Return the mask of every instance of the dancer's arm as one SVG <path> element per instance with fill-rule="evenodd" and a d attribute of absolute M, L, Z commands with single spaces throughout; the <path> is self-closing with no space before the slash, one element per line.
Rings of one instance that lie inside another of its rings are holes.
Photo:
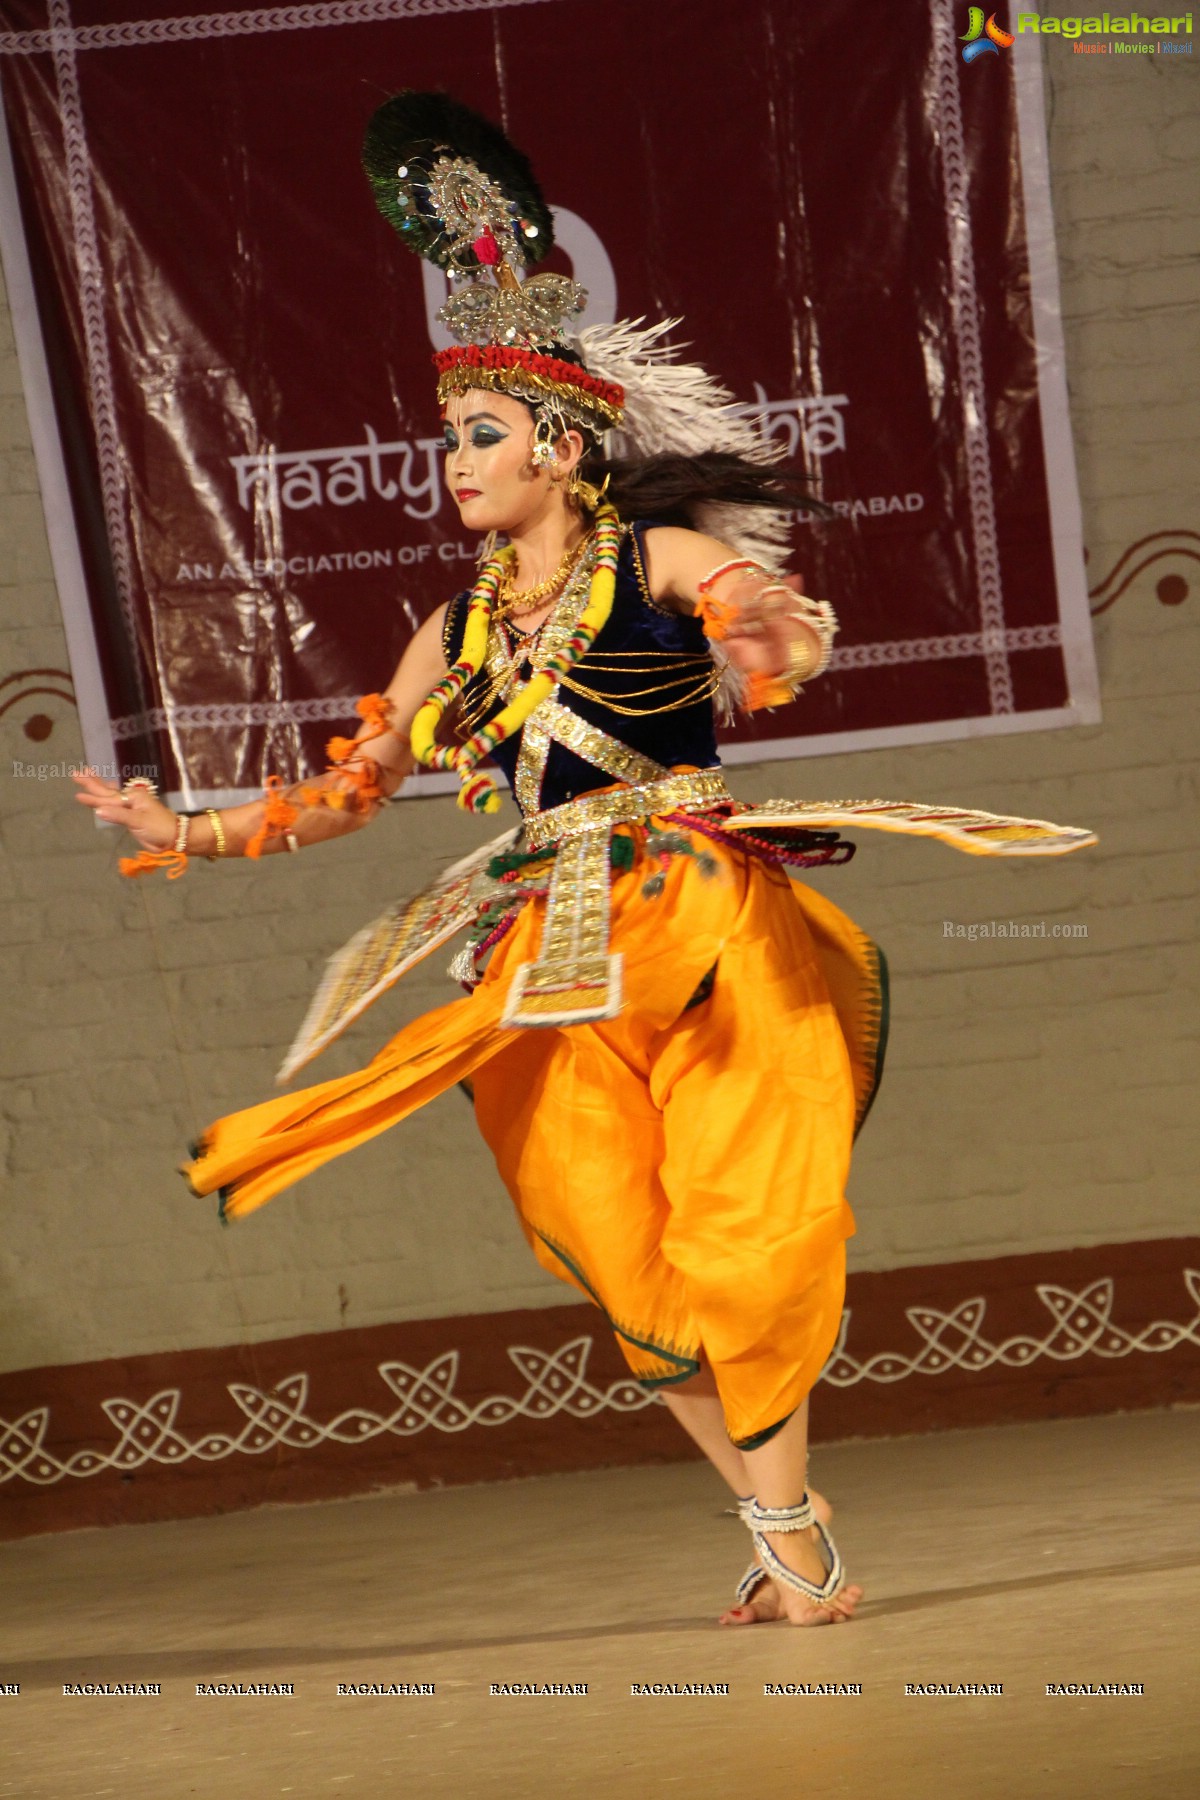
<path fill-rule="evenodd" d="M 357 742 L 365 739 L 362 759 L 378 766 L 378 787 L 384 797 L 394 793 L 415 765 L 408 743 L 412 720 L 429 691 L 447 672 L 441 637 L 446 608 L 440 608 L 420 627 L 404 654 L 385 693 L 391 707 L 391 726 L 383 735 L 373 735 L 367 722 L 355 733 Z M 341 768 L 293 785 L 283 796 L 300 809 L 287 834 L 266 838 L 260 854 L 287 853 L 289 835 L 298 848 L 351 833 L 370 823 L 380 810 L 383 800 L 361 800 L 351 772 L 361 765 L 358 758 L 348 758 Z M 145 788 L 128 791 L 88 771 L 76 775 L 77 799 L 103 821 L 123 825 L 145 851 L 161 852 L 173 849 L 180 829 L 180 818 Z M 218 826 L 207 812 L 190 818 L 187 833 L 188 855 L 240 857 L 262 828 L 267 802 L 259 800 L 220 810 Z M 346 805 L 303 805 L 304 789 L 346 795 Z"/>
<path fill-rule="evenodd" d="M 729 660 L 742 674 L 802 682 L 818 672 L 825 659 L 825 645 L 818 627 L 804 617 L 802 576 L 768 576 L 763 570 L 731 569 L 702 592 L 701 585 L 721 565 L 745 561 L 736 549 L 702 533 L 675 527 L 652 527 L 644 533 L 647 584 L 655 600 L 687 615 L 702 610 L 714 599 L 728 605 L 732 613 L 720 637 Z M 791 605 L 781 587 L 791 589 L 797 598 Z"/>

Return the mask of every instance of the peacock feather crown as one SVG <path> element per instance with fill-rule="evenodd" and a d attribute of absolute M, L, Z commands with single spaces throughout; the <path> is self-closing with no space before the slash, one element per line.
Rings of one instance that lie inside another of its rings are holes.
<path fill-rule="evenodd" d="M 553 273 L 519 275 L 544 259 L 554 245 L 553 221 L 528 162 L 498 127 L 445 94 L 404 91 L 382 105 L 368 124 L 362 160 L 379 210 L 409 248 L 445 271 L 458 284 L 437 315 L 460 343 L 436 355 L 439 401 L 470 388 L 501 389 L 537 404 L 546 403 L 565 418 L 600 433 L 621 423 L 624 396 L 618 384 L 603 381 L 563 354 L 566 324 L 585 310 L 587 291 L 571 278 Z"/>

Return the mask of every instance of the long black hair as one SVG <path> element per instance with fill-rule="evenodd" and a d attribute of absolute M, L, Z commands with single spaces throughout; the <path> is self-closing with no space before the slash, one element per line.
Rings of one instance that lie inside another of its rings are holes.
<path fill-rule="evenodd" d="M 668 453 L 636 458 L 607 458 L 594 434 L 579 426 L 585 446 L 578 468 L 581 478 L 599 488 L 608 480 L 607 498 L 623 520 L 653 520 L 658 523 L 696 529 L 698 509 L 716 502 L 828 515 L 832 509 L 811 495 L 800 472 L 778 464 L 758 463 L 736 453 L 716 451 L 688 455 Z M 572 346 L 556 342 L 549 350 L 556 358 L 584 367 L 583 359 Z M 539 403 L 524 401 L 536 420 L 540 415 Z"/>
<path fill-rule="evenodd" d="M 608 478 L 606 497 L 624 520 L 651 519 L 660 524 L 695 528 L 698 508 L 718 502 L 761 507 L 767 509 L 827 513 L 829 509 L 808 492 L 801 474 L 784 466 L 756 463 L 734 453 L 713 451 L 692 455 L 662 454 L 639 458 L 606 459 L 599 448 L 588 444 L 578 466 L 582 479 L 599 487 Z"/>

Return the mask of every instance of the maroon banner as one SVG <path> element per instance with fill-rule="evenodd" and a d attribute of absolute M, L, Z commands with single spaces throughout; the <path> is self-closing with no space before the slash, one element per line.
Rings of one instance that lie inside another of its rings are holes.
<path fill-rule="evenodd" d="M 201 805 L 311 770 L 361 694 L 384 686 L 420 618 L 472 578 L 476 548 L 443 484 L 431 364 L 445 280 L 405 251 L 376 214 L 357 159 L 366 118 L 399 87 L 442 87 L 503 123 L 537 169 L 561 239 L 547 266 L 573 272 L 592 294 L 585 319 L 682 317 L 675 339 L 722 379 L 835 510 L 828 521 L 798 522 L 793 565 L 842 618 L 834 667 L 792 706 L 733 728 L 728 752 L 736 759 L 1094 719 L 1094 683 L 1057 329 L 1035 45 L 965 63 L 959 42 L 969 10 L 941 0 L 900 0 L 868 25 L 859 0 L 605 0 L 515 0 L 354 0 L 257 12 L 212 12 L 159 0 L 125 23 L 122 0 L 8 0 L 0 63 L 24 232 L 9 200 L 3 240 L 11 287 L 29 273 L 56 409 L 37 436 L 44 489 L 69 491 L 79 543 L 55 548 L 90 756 L 160 764 L 168 788 Z"/>

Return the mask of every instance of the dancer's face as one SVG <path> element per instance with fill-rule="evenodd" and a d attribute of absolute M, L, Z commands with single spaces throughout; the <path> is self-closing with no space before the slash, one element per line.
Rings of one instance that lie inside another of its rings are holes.
<path fill-rule="evenodd" d="M 507 395 L 472 389 L 462 396 L 451 396 L 443 418 L 447 453 L 446 482 L 459 507 L 463 524 L 472 530 L 508 532 L 518 525 L 545 500 L 550 484 L 550 472 L 533 466 L 534 421 L 527 406 Z"/>

